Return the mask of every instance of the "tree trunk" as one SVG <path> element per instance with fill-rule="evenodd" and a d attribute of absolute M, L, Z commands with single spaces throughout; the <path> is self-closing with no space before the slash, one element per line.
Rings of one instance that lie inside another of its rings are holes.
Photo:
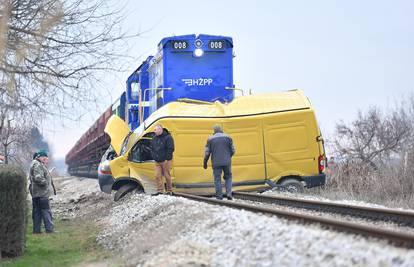
<path fill-rule="evenodd" d="M 4 153 L 5 159 L 4 160 L 4 164 L 8 164 L 8 146 L 5 145 L 4 148 Z"/>

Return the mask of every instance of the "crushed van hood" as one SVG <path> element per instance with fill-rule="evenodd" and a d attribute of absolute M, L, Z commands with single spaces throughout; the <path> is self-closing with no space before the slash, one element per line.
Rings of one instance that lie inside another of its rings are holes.
<path fill-rule="evenodd" d="M 108 134 L 109 135 L 111 140 L 111 144 L 117 154 L 120 155 L 120 151 L 124 141 L 126 137 L 130 132 L 130 130 L 128 126 L 121 118 L 116 115 L 112 115 L 108 121 L 105 127 L 104 132 Z"/>

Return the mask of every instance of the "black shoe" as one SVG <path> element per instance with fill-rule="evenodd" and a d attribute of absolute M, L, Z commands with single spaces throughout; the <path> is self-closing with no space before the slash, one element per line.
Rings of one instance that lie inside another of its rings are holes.
<path fill-rule="evenodd" d="M 228 200 L 233 200 L 233 197 L 227 197 Z"/>
<path fill-rule="evenodd" d="M 174 195 L 173 192 L 167 192 L 164 194 L 172 196 Z"/>
<path fill-rule="evenodd" d="M 153 196 L 157 196 L 163 194 L 162 192 L 157 192 L 153 194 L 150 195 Z"/>

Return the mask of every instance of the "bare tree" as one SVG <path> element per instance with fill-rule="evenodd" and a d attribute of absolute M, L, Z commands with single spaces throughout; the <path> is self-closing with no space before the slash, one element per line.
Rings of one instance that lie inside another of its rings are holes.
<path fill-rule="evenodd" d="M 125 39 L 131 37 L 121 31 L 121 22 L 123 17 L 120 8 L 116 9 L 110 6 L 106 0 L 0 0 L 0 131 L 4 121 L 4 112 L 17 111 L 22 112 L 22 116 L 29 116 L 40 111 L 49 114 L 67 115 L 83 106 L 87 106 L 97 98 L 100 77 L 106 72 L 119 70 L 119 60 L 125 53 L 126 44 Z"/>
<path fill-rule="evenodd" d="M 128 36 L 121 31 L 122 13 L 122 8 L 110 6 L 109 0 L 0 0 L 0 129 L 1 145 L 7 160 L 14 157 L 14 161 L 24 160 L 25 156 L 21 157 L 25 152 L 30 159 L 31 149 L 27 135 L 33 125 L 39 124 L 45 116 L 58 115 L 71 118 L 80 110 L 90 108 L 94 102 L 98 99 L 101 87 L 100 78 L 120 69 L 120 59 L 124 60 L 127 49 L 126 40 L 139 34 Z"/>
<path fill-rule="evenodd" d="M 414 197 L 414 94 L 410 97 L 405 97 L 390 110 L 382 111 L 377 107 L 372 107 L 366 112 L 359 112 L 355 120 L 347 124 L 342 121 L 336 125 L 336 130 L 332 139 L 329 143 L 331 152 L 338 160 L 328 168 L 330 177 L 323 193 L 330 197 L 340 196 L 340 198 L 356 199 L 393 206 L 413 208 Z"/>
<path fill-rule="evenodd" d="M 26 162 L 31 158 L 27 156 L 31 153 L 30 144 L 30 128 L 21 123 L 23 121 L 17 121 L 17 118 L 9 113 L 8 113 L 6 117 L 2 132 L 0 135 L 1 144 L 0 150 L 2 154 L 5 158 L 4 163 L 7 164 L 12 160 L 15 162 L 20 164 Z"/>
<path fill-rule="evenodd" d="M 47 141 L 36 126 L 34 125 L 32 121 L 24 118 L 20 118 L 14 114 L 8 113 L 6 117 L 2 132 L 0 135 L 0 154 L 5 156 L 4 163 L 7 164 L 11 163 L 23 166 L 28 166 L 33 157 L 33 153 L 41 149 L 48 151 L 50 151 L 50 147 Z M 50 155 L 50 161 L 53 162 L 53 155 Z"/>
<path fill-rule="evenodd" d="M 412 129 L 412 125 L 406 109 L 402 107 L 393 111 L 386 115 L 382 114 L 378 108 L 373 107 L 369 109 L 366 115 L 359 111 L 357 119 L 348 125 L 343 122 L 337 124 L 336 127 L 335 137 L 333 141 L 334 151 L 343 158 L 350 160 L 360 160 L 361 162 L 369 165 L 377 170 L 377 162 L 382 162 L 389 159 L 393 153 L 400 153 L 410 138 Z"/>

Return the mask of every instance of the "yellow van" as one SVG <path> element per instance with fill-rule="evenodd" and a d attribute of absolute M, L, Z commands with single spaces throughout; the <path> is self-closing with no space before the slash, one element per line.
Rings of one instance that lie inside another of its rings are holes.
<path fill-rule="evenodd" d="M 104 159 L 101 163 L 98 172 L 100 186 L 103 191 L 109 193 L 113 190 L 119 191 L 114 195 L 116 200 L 135 188 L 152 194 L 156 187 L 153 161 L 151 155 L 150 144 L 155 124 L 161 123 L 172 134 L 175 144 L 172 173 L 174 191 L 201 194 L 213 194 L 214 186 L 211 165 L 207 170 L 203 169 L 204 148 L 215 124 L 220 124 L 226 134 L 232 137 L 236 151 L 232 160 L 233 190 L 255 190 L 282 185 L 294 191 L 302 191 L 304 187 L 308 188 L 323 185 L 325 181 L 324 166 L 326 160 L 322 137 L 314 112 L 309 101 L 300 89 L 290 91 L 244 96 L 235 99 L 230 103 L 225 104 L 218 102 L 212 103 L 185 99 L 167 104 L 155 112 L 132 133 L 125 122 L 115 115 L 110 118 L 104 131 L 111 137 L 111 145 L 118 156 L 110 160 Z"/>

